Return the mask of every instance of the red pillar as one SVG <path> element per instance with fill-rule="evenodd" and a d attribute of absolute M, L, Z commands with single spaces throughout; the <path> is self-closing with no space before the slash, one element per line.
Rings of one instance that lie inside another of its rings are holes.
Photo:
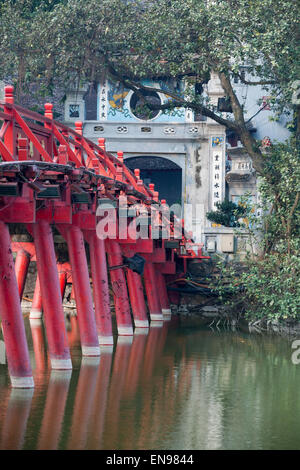
<path fill-rule="evenodd" d="M 148 328 L 149 324 L 144 296 L 144 292 L 141 277 L 138 273 L 136 273 L 129 269 L 127 269 L 126 271 L 127 282 L 130 299 L 134 322 L 136 328 Z"/>
<path fill-rule="evenodd" d="M 70 298 L 73 300 L 75 300 L 75 293 L 73 281 L 72 283 L 71 291 Z"/>
<path fill-rule="evenodd" d="M 146 261 L 144 269 L 144 274 L 145 288 L 148 302 L 148 306 L 150 313 L 150 317 L 151 321 L 163 321 L 163 316 L 161 308 L 160 301 L 158 293 L 157 279 L 155 269 L 153 263 Z"/>
<path fill-rule="evenodd" d="M 42 317 L 42 299 L 40 285 L 39 279 L 38 275 L 37 275 L 34 293 L 29 319 L 38 319 Z"/>
<path fill-rule="evenodd" d="M 67 241 L 71 267 L 72 269 L 72 277 L 76 303 L 79 329 L 80 333 L 82 354 L 84 356 L 100 356 L 100 351 L 94 312 L 90 285 L 89 274 L 84 243 L 83 235 L 79 227 L 73 225 L 63 227 L 63 233 Z"/>
<path fill-rule="evenodd" d="M 133 330 L 130 311 L 125 275 L 122 268 L 110 270 L 110 276 L 114 298 L 118 335 L 131 336 L 133 335 Z M 118 266 L 123 264 L 123 259 L 120 246 L 115 240 L 107 240 L 108 254 L 108 260 L 110 267 Z"/>
<path fill-rule="evenodd" d="M 24 388 L 32 388 L 34 386 L 24 325 L 21 308 L 13 258 L 11 248 L 9 231 L 7 225 L 0 220 L 0 313 L 9 371 L 11 382 L 13 387 Z"/>
<path fill-rule="evenodd" d="M 66 330 L 59 283 L 53 239 L 52 230 L 49 223 L 45 221 L 40 221 L 32 225 L 36 252 L 38 274 L 43 302 L 44 319 L 45 323 L 51 366 L 54 369 L 71 369 L 72 366 L 66 332 Z"/>
<path fill-rule="evenodd" d="M 62 300 L 63 302 L 64 297 L 67 280 L 67 275 L 66 271 L 64 267 L 58 263 L 57 265 L 59 281 L 60 288 Z"/>
<path fill-rule="evenodd" d="M 18 287 L 20 299 L 22 300 L 26 279 L 27 274 L 30 261 L 30 254 L 24 250 L 22 249 L 17 252 L 17 255 L 15 261 L 15 268 Z"/>
<path fill-rule="evenodd" d="M 32 339 L 35 358 L 35 371 L 44 372 L 46 368 L 47 361 L 46 354 L 43 329 L 43 324 L 41 319 L 30 319 L 30 324 Z"/>
<path fill-rule="evenodd" d="M 70 322 L 71 330 L 67 332 L 68 337 L 68 341 L 71 348 L 80 344 L 80 334 L 78 324 L 78 320 L 77 316 L 72 314 L 70 317 Z"/>
<path fill-rule="evenodd" d="M 163 316 L 166 317 L 170 317 L 171 313 L 170 304 L 167 291 L 166 283 L 164 275 L 158 270 L 156 270 L 157 283 L 160 302 Z"/>
<path fill-rule="evenodd" d="M 93 284 L 93 290 L 95 310 L 95 314 L 98 333 L 99 345 L 113 345 L 112 322 L 110 306 L 110 301 L 108 279 L 106 260 L 105 245 L 104 240 L 98 238 L 96 232 L 90 232 L 86 231 L 86 237 L 89 243 L 91 271 Z"/>

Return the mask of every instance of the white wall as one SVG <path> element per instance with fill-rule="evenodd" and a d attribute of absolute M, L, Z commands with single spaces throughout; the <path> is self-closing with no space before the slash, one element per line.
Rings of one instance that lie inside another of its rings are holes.
<path fill-rule="evenodd" d="M 290 118 L 284 115 L 280 116 L 278 123 L 270 120 L 270 117 L 274 117 L 275 115 L 274 111 L 264 109 L 251 120 L 257 131 L 254 135 L 257 139 L 262 139 L 266 136 L 270 137 L 272 141 L 276 140 L 281 142 L 289 138 L 290 134 L 285 125 Z M 236 94 L 241 103 L 244 104 L 246 120 L 252 117 L 262 106 L 262 104 L 258 104 L 258 100 L 262 99 L 262 97 L 270 95 L 271 93 L 263 89 L 263 86 L 256 86 L 246 85 L 240 82 L 238 84 L 234 84 Z M 246 80 L 255 80 L 255 78 L 246 75 Z"/>

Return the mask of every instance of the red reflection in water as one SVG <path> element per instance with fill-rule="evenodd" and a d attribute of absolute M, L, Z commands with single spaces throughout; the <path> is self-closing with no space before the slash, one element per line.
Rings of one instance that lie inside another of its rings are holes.
<path fill-rule="evenodd" d="M 100 359 L 99 357 L 83 357 L 82 359 L 79 377 L 77 385 L 75 401 L 74 405 L 71 432 L 67 448 L 71 450 L 74 449 L 80 450 L 86 448 L 88 433 L 89 422 L 92 416 L 93 405 L 95 398 L 97 379 L 98 367 Z"/>
<path fill-rule="evenodd" d="M 184 355 L 176 360 L 172 350 L 170 353 L 161 354 L 159 360 L 159 371 L 152 370 L 151 380 L 149 382 L 148 369 L 141 386 L 143 391 L 142 400 L 142 410 L 137 426 L 140 430 L 135 437 L 135 444 L 137 449 L 144 449 L 155 448 L 157 444 L 157 436 L 167 436 L 174 427 L 174 419 L 178 415 L 178 411 L 191 392 L 191 387 L 194 371 L 198 371 L 200 366 L 200 361 L 190 360 L 189 362 L 185 357 L 184 351 L 186 338 L 182 338 L 183 343 L 182 348 Z M 162 349 L 165 339 L 165 331 L 162 331 L 159 342 Z M 132 440 L 126 439 L 123 448 L 129 449 L 132 444 Z"/>
<path fill-rule="evenodd" d="M 40 432 L 37 449 L 46 450 L 56 450 L 58 447 L 59 441 L 64 415 L 70 380 L 72 371 L 68 370 L 65 371 L 61 370 L 52 370 L 48 387 L 43 419 Z"/>
<path fill-rule="evenodd" d="M 70 348 L 74 348 L 74 347 L 79 345 L 80 343 L 80 336 L 78 322 L 77 318 L 75 315 L 71 315 L 70 318 L 70 330 L 67 330 L 67 334 L 69 345 Z"/>
<path fill-rule="evenodd" d="M 43 323 L 39 322 L 30 322 L 36 361 L 35 380 L 38 385 L 32 399 L 32 391 L 12 390 L 7 405 L 2 401 L 1 406 L 4 418 L 0 439 L 0 449 L 22 449 L 29 415 L 33 423 L 42 403 L 42 419 L 39 434 L 37 438 L 37 449 L 59 449 L 62 430 L 66 431 L 64 420 L 71 413 L 70 429 L 66 448 L 71 449 L 144 449 L 155 448 L 160 435 L 164 439 L 174 427 L 174 421 L 182 405 L 190 397 L 193 377 L 199 374 L 201 362 L 189 357 L 186 337 L 182 335 L 175 336 L 176 344 L 180 344 L 180 355 L 175 355 L 172 347 L 165 348 L 168 329 L 177 324 L 173 321 L 152 325 L 148 333 L 144 328 L 141 335 L 137 329 L 133 337 L 119 337 L 113 357 L 112 350 L 101 348 L 101 358 L 83 358 L 77 384 L 71 384 L 77 388 L 73 408 L 65 416 L 71 375 L 71 371 L 51 371 L 48 389 L 45 383 L 49 376 L 46 358 Z M 79 339 L 77 317 L 72 317 L 70 321 L 72 329 L 69 333 L 71 341 L 75 345 Z M 47 393 L 45 402 L 40 399 Z M 33 433 L 30 428 L 27 433 Z"/>
<path fill-rule="evenodd" d="M 120 416 L 120 404 L 123 392 L 126 375 L 129 359 L 132 341 L 132 337 L 126 336 L 119 336 L 116 347 L 110 384 L 108 402 L 105 424 L 106 433 L 105 438 L 109 435 L 109 446 L 113 445 L 118 435 L 118 427 Z"/>
<path fill-rule="evenodd" d="M 98 368 L 96 388 L 95 399 L 93 404 L 91 416 L 89 437 L 87 445 L 87 449 L 103 449 L 103 442 L 102 444 L 105 422 L 105 415 L 107 406 L 108 392 L 112 360 L 112 350 L 105 351 L 105 347 L 101 347 L 101 351 L 100 364 Z"/>
<path fill-rule="evenodd" d="M 33 389 L 12 389 L 10 394 L 8 406 L 7 406 L 5 418 L 2 430 L 0 442 L 0 449 L 5 450 L 18 450 L 22 448 L 24 441 L 25 434 L 27 426 L 27 423 L 31 407 L 32 397 L 34 392 Z"/>
<path fill-rule="evenodd" d="M 143 372 L 144 377 L 150 380 L 152 376 L 154 365 L 157 358 L 161 353 L 163 349 L 168 327 L 168 322 L 152 322 L 150 326 L 150 330 L 149 332 L 148 339 L 145 352 L 144 371 Z"/>
<path fill-rule="evenodd" d="M 163 388 L 164 380 L 161 384 L 161 376 L 155 377 L 154 368 L 159 356 L 162 360 L 162 351 L 164 347 L 169 324 L 169 322 L 152 322 L 149 332 L 146 338 L 146 345 L 144 351 L 143 361 L 141 361 L 139 374 L 140 386 L 142 392 L 140 396 L 141 403 L 139 406 L 140 413 L 136 412 L 136 404 L 132 407 L 130 419 L 132 426 L 128 427 L 128 431 L 122 435 L 122 449 L 145 448 L 153 432 L 153 423 L 155 422 L 157 413 L 160 420 L 164 420 L 164 415 L 161 410 L 157 410 L 157 403 L 161 401 L 161 396 L 164 392 Z M 132 395 L 132 399 L 135 400 L 135 395 Z M 161 366 L 161 362 L 159 364 Z"/>
<path fill-rule="evenodd" d="M 136 393 L 139 377 L 141 373 L 144 357 L 145 350 L 147 339 L 148 331 L 150 330 L 143 328 L 135 329 L 133 341 L 131 349 L 128 367 L 124 387 L 124 394 L 127 397 L 132 397 Z"/>

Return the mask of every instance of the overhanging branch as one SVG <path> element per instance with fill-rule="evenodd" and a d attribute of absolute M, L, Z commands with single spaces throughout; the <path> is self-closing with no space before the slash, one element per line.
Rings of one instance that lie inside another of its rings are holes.
<path fill-rule="evenodd" d="M 142 84 L 131 79 L 126 78 L 114 68 L 106 57 L 105 60 L 108 72 L 114 80 L 118 80 L 127 88 L 135 92 L 144 103 L 150 110 L 160 110 L 173 109 L 179 107 L 187 108 L 200 113 L 203 115 L 212 119 L 219 124 L 224 126 L 228 129 L 238 132 L 239 129 L 236 123 L 221 117 L 205 106 L 201 104 L 186 100 L 175 93 L 164 90 L 160 88 L 151 87 L 142 85 Z M 161 93 L 171 97 L 173 100 L 160 105 L 147 102 L 142 91 Z"/>

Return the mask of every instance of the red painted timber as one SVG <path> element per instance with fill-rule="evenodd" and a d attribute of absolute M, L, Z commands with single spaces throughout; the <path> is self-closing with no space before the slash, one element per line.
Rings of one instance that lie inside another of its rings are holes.
<path fill-rule="evenodd" d="M 155 274 L 156 274 L 159 297 L 163 316 L 171 316 L 171 313 L 170 304 L 167 291 L 165 278 L 163 274 L 159 271 L 157 269 Z"/>
<path fill-rule="evenodd" d="M 147 315 L 147 311 L 144 296 L 144 291 L 142 282 L 141 277 L 138 273 L 136 273 L 129 269 L 127 269 L 126 272 L 127 282 L 130 300 L 132 312 L 133 313 L 134 323 L 136 328 L 149 328 L 149 323 Z"/>
<path fill-rule="evenodd" d="M 64 318 L 58 274 L 54 246 L 52 231 L 50 224 L 45 221 L 40 221 L 32 225 L 36 253 L 38 274 L 43 302 L 43 308 L 49 352 L 52 369 L 70 369 L 72 368 Z"/>
<path fill-rule="evenodd" d="M 76 225 L 63 225 L 58 227 L 60 231 L 67 241 L 69 255 L 72 272 L 72 278 L 76 301 L 77 313 L 81 342 L 81 347 L 83 356 L 100 356 L 100 351 L 98 338 L 90 284 L 89 275 L 83 236 L 82 231 Z"/>
<path fill-rule="evenodd" d="M 29 253 L 22 249 L 17 252 L 17 255 L 15 261 L 15 265 L 16 277 L 18 286 L 19 294 L 20 299 L 22 300 L 27 274 L 31 257 Z"/>
<path fill-rule="evenodd" d="M 0 221 L 0 313 L 9 371 L 11 382 L 13 387 L 26 388 L 30 388 L 34 387 L 29 355 L 20 303 L 17 283 L 8 227 L 4 222 Z"/>
<path fill-rule="evenodd" d="M 60 288 L 61 296 L 63 302 L 64 297 L 67 280 L 67 273 L 63 265 L 62 265 L 58 263 L 57 265 L 58 273 Z"/>
<path fill-rule="evenodd" d="M 38 275 L 37 275 L 34 293 L 29 319 L 37 319 L 42 317 L 42 298 L 40 286 L 39 279 Z"/>
<path fill-rule="evenodd" d="M 153 263 L 146 261 L 144 269 L 144 276 L 145 288 L 148 302 L 148 306 L 150 314 L 151 321 L 162 321 L 163 317 L 158 291 L 156 272 Z"/>
<path fill-rule="evenodd" d="M 133 335 L 132 320 L 131 321 L 130 307 L 125 276 L 123 269 L 110 269 L 110 276 L 114 298 L 115 309 L 118 333 L 120 335 L 129 336 Z M 120 246 L 115 240 L 106 240 L 106 244 L 108 253 L 108 261 L 110 268 L 124 264 Z"/>
<path fill-rule="evenodd" d="M 98 333 L 99 345 L 113 345 L 112 320 L 110 306 L 110 301 L 108 279 L 105 248 L 105 242 L 97 237 L 96 231 L 85 231 L 84 234 L 89 244 L 90 252 L 90 261 L 93 286 L 93 290 L 95 310 L 95 314 Z"/>

